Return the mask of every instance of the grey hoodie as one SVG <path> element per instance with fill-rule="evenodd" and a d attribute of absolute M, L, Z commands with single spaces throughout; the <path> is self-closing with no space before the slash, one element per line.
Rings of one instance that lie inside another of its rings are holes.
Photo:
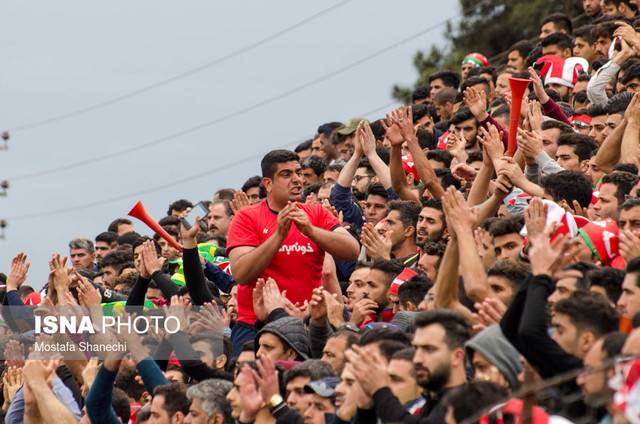
<path fill-rule="evenodd" d="M 487 328 L 476 335 L 465 344 L 466 357 L 468 361 L 472 361 L 473 353 L 477 351 L 481 354 L 503 374 L 513 391 L 518 389 L 520 385 L 518 378 L 518 374 L 522 371 L 519 352 L 512 346 L 503 334 L 499 325 L 494 325 Z"/>

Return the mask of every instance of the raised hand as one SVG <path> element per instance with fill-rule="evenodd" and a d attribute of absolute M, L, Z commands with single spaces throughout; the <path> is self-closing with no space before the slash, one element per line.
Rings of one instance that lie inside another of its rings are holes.
<path fill-rule="evenodd" d="M 499 299 L 487 297 L 482 303 L 475 303 L 475 309 L 479 312 L 472 314 L 477 323 L 473 327 L 475 331 L 480 331 L 489 326 L 499 323 L 507 308 Z"/>
<path fill-rule="evenodd" d="M 632 259 L 636 257 L 640 256 L 640 238 L 630 231 L 626 230 L 621 230 L 619 236 L 620 252 L 623 257 L 627 263 Z"/>
<path fill-rule="evenodd" d="M 372 224 L 368 223 L 365 223 L 362 229 L 361 242 L 365 248 L 369 257 L 375 260 L 378 259 L 384 259 L 389 260 L 391 257 L 392 244 L 390 236 L 391 236 L 390 231 L 386 232 L 384 237 L 376 231 Z"/>
<path fill-rule="evenodd" d="M 498 129 L 493 125 L 489 125 L 488 131 L 482 127 L 479 128 L 478 137 L 480 143 L 484 148 L 489 157 L 494 164 L 498 159 L 504 155 L 504 145 L 500 136 Z"/>
<path fill-rule="evenodd" d="M 102 297 L 98 288 L 95 287 L 85 279 L 80 276 L 79 277 L 76 289 L 77 289 L 80 302 L 80 304 L 86 307 L 99 307 L 101 303 Z"/>
<path fill-rule="evenodd" d="M 175 295 L 170 298 L 170 305 L 165 309 L 166 316 L 173 316 L 177 320 L 179 324 L 178 328 L 185 332 L 189 325 L 189 310 L 190 306 L 187 298 L 182 296 Z"/>
<path fill-rule="evenodd" d="M 258 372 L 253 371 L 254 378 L 258 385 L 262 399 L 267 401 L 271 399 L 274 395 L 279 393 L 279 386 L 276 368 L 271 358 L 266 355 L 259 358 L 256 362 L 258 368 Z"/>
<path fill-rule="evenodd" d="M 562 234 L 554 239 L 554 241 L 550 243 L 547 235 L 540 237 L 533 241 L 529 253 L 529 258 L 531 265 L 533 275 L 551 275 L 573 261 L 580 249 L 580 245 L 576 240 L 570 241 L 566 234 Z"/>
<path fill-rule="evenodd" d="M 331 205 L 328 199 L 324 199 L 322 202 L 322 206 L 338 219 L 338 220 L 342 225 L 344 219 L 342 211 L 338 211 L 333 205 Z"/>
<path fill-rule="evenodd" d="M 467 232 L 471 232 L 476 227 L 477 215 L 474 208 L 467 206 L 464 196 L 451 185 L 446 192 L 442 199 L 443 207 L 447 216 L 448 221 L 451 225 L 453 230 L 457 233 L 464 231 Z"/>
<path fill-rule="evenodd" d="M 188 229 L 182 224 L 180 225 L 181 239 L 183 243 L 183 248 L 193 248 L 197 246 L 196 239 L 200 231 L 200 224 L 202 217 L 197 216 L 194 221 L 193 225 Z"/>
<path fill-rule="evenodd" d="M 451 167 L 452 175 L 459 180 L 466 181 L 470 182 L 474 180 L 477 174 L 477 172 L 474 168 L 469 165 L 465 163 L 459 163 Z"/>
<path fill-rule="evenodd" d="M 385 136 L 392 146 L 402 145 L 405 140 L 403 133 L 399 125 L 400 121 L 399 117 L 394 116 L 394 110 L 386 115 L 386 119 L 381 121 L 382 126 L 385 131 Z M 403 120 L 404 123 L 404 117 Z"/>
<path fill-rule="evenodd" d="M 245 365 L 241 369 L 238 376 L 238 384 L 240 396 L 242 400 L 242 408 L 239 419 L 240 422 L 253 422 L 256 415 L 265 401 L 258 390 L 257 383 L 254 372 L 249 366 Z"/>
<path fill-rule="evenodd" d="M 165 258 L 158 257 L 154 242 L 150 240 L 144 242 L 142 248 L 142 260 L 144 264 L 144 267 L 148 273 L 150 278 L 155 272 L 160 271 L 164 263 Z"/>
<path fill-rule="evenodd" d="M 24 366 L 25 358 L 25 349 L 23 344 L 15 339 L 11 339 L 6 343 L 4 351 L 4 355 L 5 361 L 7 366 L 13 367 L 20 368 Z"/>
<path fill-rule="evenodd" d="M 30 264 L 25 253 L 21 252 L 12 259 L 11 269 L 6 281 L 7 288 L 6 289 L 7 291 L 16 290 L 20 288 L 20 287 L 26 280 Z"/>
<path fill-rule="evenodd" d="M 548 209 L 547 205 L 544 204 L 540 198 L 534 197 L 524 211 L 525 223 L 527 231 L 527 236 L 530 242 L 532 243 L 539 240 L 543 243 L 546 239 L 546 220 Z"/>
<path fill-rule="evenodd" d="M 54 253 L 49 264 L 51 272 L 52 279 L 52 283 L 57 294 L 59 300 L 65 291 L 67 291 L 70 285 L 70 280 L 68 271 L 66 267 L 67 257 L 61 257 L 59 253 Z"/>
<path fill-rule="evenodd" d="M 328 290 L 323 290 L 324 303 L 325 303 L 327 311 L 327 317 L 331 325 L 337 328 L 344 324 L 344 305 L 341 298 L 338 298 L 338 294 L 333 294 L 327 291 Z"/>
<path fill-rule="evenodd" d="M 313 290 L 311 299 L 309 303 L 309 312 L 311 320 L 319 324 L 325 323 L 327 319 L 327 306 L 325 300 L 324 291 L 322 287 L 318 287 Z"/>
<path fill-rule="evenodd" d="M 413 120 L 412 108 L 409 106 L 404 106 L 406 107 L 401 107 L 391 112 L 391 117 L 394 123 L 399 129 L 404 141 L 408 141 L 410 139 L 415 138 L 415 134 L 416 132 Z"/>
<path fill-rule="evenodd" d="M 253 290 L 253 305 L 254 311 L 258 320 L 262 321 L 266 321 L 268 314 L 264 302 L 264 297 L 263 293 L 266 283 L 263 278 L 258 278 L 255 286 Z"/>
<path fill-rule="evenodd" d="M 300 208 L 296 202 L 293 209 L 289 213 L 289 217 L 296 226 L 301 233 L 306 236 L 312 238 L 312 234 L 314 230 L 314 228 L 307 214 L 304 210 Z"/>
<path fill-rule="evenodd" d="M 241 190 L 236 190 L 234 196 L 231 202 L 231 207 L 235 215 L 241 210 L 251 205 L 248 197 L 245 192 Z"/>
<path fill-rule="evenodd" d="M 534 91 L 535 94 L 541 104 L 546 104 L 549 100 L 549 96 L 545 93 L 544 85 L 540 77 L 533 67 L 529 67 L 528 70 L 530 79 L 531 79 Z"/>
<path fill-rule="evenodd" d="M 281 308 L 285 308 L 284 294 L 280 292 L 279 288 L 276 282 L 273 278 L 269 277 L 266 281 L 263 290 L 263 296 L 264 306 L 267 312 L 267 316 L 276 309 Z"/>
<path fill-rule="evenodd" d="M 376 154 L 376 142 L 375 137 L 367 120 L 362 120 L 358 125 L 356 132 L 356 139 L 355 143 L 358 144 L 359 142 L 363 154 L 368 157 L 372 154 Z"/>
<path fill-rule="evenodd" d="M 386 367 L 385 361 L 381 358 L 379 354 L 367 350 L 360 346 L 354 345 L 345 353 L 353 369 L 354 375 L 365 393 L 369 396 L 371 396 L 383 387 L 388 387 L 390 382 Z"/>
<path fill-rule="evenodd" d="M 23 384 L 23 379 L 22 368 L 12 366 L 7 368 L 4 374 L 2 379 L 3 383 L 3 389 L 4 399 L 3 410 L 6 412 L 14 398 L 17 391 Z"/>
<path fill-rule="evenodd" d="M 464 100 L 471 112 L 478 121 L 482 121 L 488 117 L 487 108 L 486 93 L 482 90 L 475 87 L 468 87 L 464 92 Z"/>
<path fill-rule="evenodd" d="M 350 321 L 351 322 L 356 325 L 361 325 L 370 315 L 375 314 L 379 306 L 376 302 L 371 299 L 367 298 L 363 298 L 356 302 L 353 306 Z"/>
<path fill-rule="evenodd" d="M 540 133 L 536 132 L 526 131 L 518 128 L 518 133 L 517 137 L 518 147 L 523 153 L 528 164 L 534 164 L 538 155 L 543 151 L 543 140 Z"/>
<path fill-rule="evenodd" d="M 286 206 L 278 213 L 277 222 L 278 224 L 277 233 L 283 241 L 287 236 L 291 227 L 292 221 L 290 215 L 291 211 L 297 206 L 292 202 L 288 202 Z"/>

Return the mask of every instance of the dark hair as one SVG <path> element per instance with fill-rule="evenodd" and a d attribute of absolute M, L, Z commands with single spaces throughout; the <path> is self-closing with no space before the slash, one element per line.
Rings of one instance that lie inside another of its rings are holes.
<path fill-rule="evenodd" d="M 452 155 L 449 151 L 442 149 L 438 149 L 434 150 L 429 150 L 426 156 L 428 160 L 433 160 L 439 162 L 444 162 L 445 168 L 449 168 L 453 159 Z"/>
<path fill-rule="evenodd" d="M 136 401 L 141 401 L 142 397 L 146 390 L 143 384 L 136 379 L 137 371 L 135 367 L 129 366 L 123 363 L 118 372 L 114 383 L 115 387 L 124 390 L 127 395 Z"/>
<path fill-rule="evenodd" d="M 466 161 L 467 165 L 477 161 L 483 161 L 483 155 L 482 151 L 473 151 L 469 152 L 468 157 Z"/>
<path fill-rule="evenodd" d="M 362 333 L 358 343 L 359 346 L 364 346 L 380 342 L 384 340 L 389 340 L 403 343 L 407 348 L 410 344 L 411 340 L 409 335 L 405 332 L 388 328 L 374 328 L 376 329 L 366 330 Z"/>
<path fill-rule="evenodd" d="M 263 158 L 261 162 L 262 177 L 273 179 L 275 175 L 276 170 L 278 164 L 283 163 L 294 161 L 299 161 L 299 158 L 297 154 L 288 150 L 273 150 L 266 154 Z"/>
<path fill-rule="evenodd" d="M 540 57 L 542 57 L 542 47 L 538 45 L 532 50 L 531 51 L 525 59 L 525 63 L 527 67 L 533 66 Z"/>
<path fill-rule="evenodd" d="M 382 125 L 382 119 L 378 119 L 370 123 L 370 126 L 373 134 L 376 140 L 382 141 L 384 139 L 385 135 L 385 131 Z"/>
<path fill-rule="evenodd" d="M 417 224 L 418 218 L 422 208 L 418 203 L 411 201 L 396 200 L 389 203 L 388 212 L 395 211 L 399 213 L 401 222 L 405 228 L 411 226 L 415 228 Z"/>
<path fill-rule="evenodd" d="M 297 145 L 294 150 L 295 153 L 298 153 L 302 151 L 311 149 L 313 140 L 311 139 L 309 139 Z"/>
<path fill-rule="evenodd" d="M 416 315 L 415 320 L 415 327 L 419 329 L 436 324 L 441 325 L 444 329 L 446 334 L 445 339 L 449 349 L 464 348 L 465 343 L 471 338 L 471 329 L 468 323 L 464 317 L 458 313 L 451 310 L 438 309 L 433 311 L 422 312 Z"/>
<path fill-rule="evenodd" d="M 133 261 L 133 257 L 129 253 L 121 251 L 115 251 L 106 255 L 103 259 L 101 265 L 103 269 L 109 266 L 113 267 L 116 271 L 118 275 L 125 266 Z"/>
<path fill-rule="evenodd" d="M 615 165 L 614 164 L 613 170 L 616 171 L 621 171 L 625 172 L 630 173 L 637 176 L 639 171 L 637 166 L 635 164 L 631 163 L 619 163 Z"/>
<path fill-rule="evenodd" d="M 467 79 L 474 77 L 480 77 L 488 82 L 495 80 L 495 76 L 496 69 L 491 66 L 484 67 L 486 66 L 482 66 L 478 67 L 471 68 L 467 74 Z M 487 80 L 486 76 L 490 77 Z M 463 91 L 462 87 L 460 91 Z M 484 75 L 486 77 L 481 77 Z"/>
<path fill-rule="evenodd" d="M 624 71 L 624 74 L 620 81 L 621 84 L 625 85 L 631 81 L 632 80 L 638 78 L 640 78 L 640 64 L 634 64 Z"/>
<path fill-rule="evenodd" d="M 617 8 L 622 4 L 624 4 L 632 10 L 637 12 L 637 6 L 629 0 L 604 0 L 602 1 L 606 4 L 612 4 Z"/>
<path fill-rule="evenodd" d="M 311 168 L 317 176 L 323 174 L 326 168 L 326 163 L 320 158 L 316 156 L 311 156 L 302 161 L 301 165 L 302 169 Z"/>
<path fill-rule="evenodd" d="M 566 14 L 560 13 L 554 13 L 549 15 L 542 20 L 541 26 L 551 22 L 560 30 L 565 30 L 567 34 L 572 34 L 573 26 L 571 20 Z"/>
<path fill-rule="evenodd" d="M 455 422 L 460 423 L 477 415 L 479 406 L 487 408 L 495 404 L 501 403 L 510 397 L 507 389 L 495 383 L 484 381 L 474 381 L 455 388 L 447 392 L 441 402 L 444 412 L 451 408 Z"/>
<path fill-rule="evenodd" d="M 249 178 L 245 181 L 241 188 L 242 191 L 246 193 L 249 189 L 258 187 L 258 189 L 261 185 L 262 178 L 261 177 L 256 175 Z"/>
<path fill-rule="evenodd" d="M 408 302 L 410 302 L 417 307 L 424 298 L 427 293 L 433 286 L 433 282 L 427 277 L 423 275 L 417 275 L 398 287 L 398 297 L 401 305 L 406 307 Z"/>
<path fill-rule="evenodd" d="M 302 192 L 301 200 L 302 202 L 306 202 L 307 197 L 312 194 L 316 194 L 317 195 L 319 191 L 323 184 L 319 183 L 315 183 L 308 186 L 303 189 L 303 194 Z"/>
<path fill-rule="evenodd" d="M 606 335 L 601 339 L 603 340 L 602 347 L 602 351 L 604 354 L 604 359 L 612 359 L 620 355 L 628 335 L 620 331 L 616 331 Z"/>
<path fill-rule="evenodd" d="M 428 86 L 419 86 L 413 91 L 412 96 L 412 103 L 414 103 L 418 100 L 426 99 L 430 97 L 430 87 Z"/>
<path fill-rule="evenodd" d="M 509 234 L 515 233 L 519 234 L 524 224 L 522 217 L 514 216 L 513 217 L 503 218 L 499 218 L 494 220 L 489 227 L 488 231 L 493 238 L 503 236 Z"/>
<path fill-rule="evenodd" d="M 607 111 L 609 115 L 614 114 L 618 114 L 623 115 L 631 101 L 633 97 L 633 93 L 625 92 L 621 92 L 623 93 L 618 93 L 611 97 L 607 103 Z"/>
<path fill-rule="evenodd" d="M 474 116 L 468 107 L 464 106 L 463 106 L 454 114 L 450 121 L 451 124 L 455 125 L 468 120 L 472 119 L 476 120 Z"/>
<path fill-rule="evenodd" d="M 495 276 L 502 277 L 508 280 L 512 287 L 515 288 L 524 283 L 528 278 L 530 274 L 529 270 L 521 264 L 506 260 L 497 260 L 487 271 L 487 276 Z"/>
<path fill-rule="evenodd" d="M 332 134 L 333 132 L 339 128 L 343 127 L 343 124 L 340 122 L 328 122 L 330 123 L 325 123 L 319 126 L 317 130 L 318 134 L 322 134 L 326 137 L 329 138 Z"/>
<path fill-rule="evenodd" d="M 435 134 L 425 129 L 426 128 L 419 127 L 416 131 L 416 135 L 419 144 L 422 149 L 434 149 L 437 145 L 437 140 Z M 384 163 L 388 163 L 388 161 Z"/>
<path fill-rule="evenodd" d="M 573 36 L 576 38 L 581 38 L 585 40 L 588 44 L 592 45 L 595 41 L 594 37 L 593 36 L 593 25 L 584 25 L 577 28 L 573 31 Z"/>
<path fill-rule="evenodd" d="M 576 288 L 579 290 L 588 290 L 590 281 L 587 277 L 587 272 L 594 270 L 599 268 L 592 263 L 581 261 L 575 263 L 568 265 L 562 269 L 565 270 L 572 270 L 579 271 L 582 275 L 576 282 Z"/>
<path fill-rule="evenodd" d="M 581 172 L 569 171 L 561 171 L 557 173 L 548 175 L 542 179 L 542 183 L 545 193 L 551 196 L 554 201 L 559 202 L 565 200 L 571 205 L 575 199 L 584 209 L 590 205 L 592 196 L 592 185 L 590 180 Z"/>
<path fill-rule="evenodd" d="M 430 241 L 425 243 L 422 249 L 422 253 L 430 256 L 436 256 L 441 259 L 446 251 L 447 243 L 443 241 Z"/>
<path fill-rule="evenodd" d="M 367 188 L 365 198 L 371 195 L 379 196 L 384 198 L 388 200 L 388 193 L 387 191 L 381 183 L 371 183 Z"/>
<path fill-rule="evenodd" d="M 331 334 L 327 339 L 343 337 L 346 342 L 346 347 L 347 349 L 358 342 L 360 338 L 359 334 L 353 331 L 346 329 L 341 329 Z"/>
<path fill-rule="evenodd" d="M 569 146 L 575 146 L 575 153 L 578 157 L 580 161 L 588 160 L 596 153 L 598 146 L 596 142 L 590 136 L 573 132 L 572 134 L 561 134 L 558 140 L 558 146 L 568 145 Z"/>
<path fill-rule="evenodd" d="M 325 172 L 331 171 L 335 171 L 339 173 L 343 169 L 344 165 L 340 163 L 332 163 L 326 167 Z"/>
<path fill-rule="evenodd" d="M 179 218 L 175 216 L 169 215 L 164 217 L 158 221 L 158 224 L 163 227 L 172 226 L 177 227 L 181 224 L 180 218 Z"/>
<path fill-rule="evenodd" d="M 609 300 L 614 304 L 616 304 L 622 293 L 622 285 L 625 275 L 624 271 L 611 267 L 602 267 L 587 272 L 586 276 L 589 282 L 590 287 L 596 286 L 603 287 Z"/>
<path fill-rule="evenodd" d="M 483 85 L 485 92 L 487 95 L 490 93 L 491 87 L 487 79 L 479 76 L 470 76 L 462 82 L 460 89 L 461 92 L 464 92 L 467 88 L 472 87 L 478 85 Z M 479 69 L 478 67 L 473 69 Z"/>
<path fill-rule="evenodd" d="M 458 190 L 460 190 L 461 186 L 460 180 L 459 180 L 453 176 L 451 170 L 448 168 L 441 168 L 435 170 L 435 174 L 440 180 L 442 185 L 445 189 L 451 186 L 455 187 Z"/>
<path fill-rule="evenodd" d="M 458 92 L 455 88 L 449 87 L 445 87 L 437 93 L 434 99 L 434 104 L 455 103 Z"/>
<path fill-rule="evenodd" d="M 422 104 L 412 104 L 412 115 L 414 123 L 418 121 L 426 116 L 430 116 L 435 122 L 437 119 L 437 114 L 434 107 Z"/>
<path fill-rule="evenodd" d="M 335 372 L 331 365 L 318 359 L 309 359 L 296 365 L 284 373 L 284 383 L 285 385 L 297 377 L 308 377 L 312 381 L 320 380 L 322 378 L 335 376 Z"/>
<path fill-rule="evenodd" d="M 401 342 L 396 340 L 381 340 L 377 345 L 381 355 L 388 361 L 390 361 L 394 354 L 407 348 L 408 347 L 408 343 Z"/>
<path fill-rule="evenodd" d="M 231 205 L 231 202 L 228 200 L 219 199 L 212 202 L 211 201 L 210 207 L 219 204 L 223 205 L 225 212 L 225 216 L 230 217 L 234 215 L 233 207 L 232 209 Z"/>
<path fill-rule="evenodd" d="M 617 188 L 616 193 L 616 197 L 619 205 L 623 204 L 626 196 L 630 193 L 633 187 L 637 184 L 639 177 L 630 173 L 622 171 L 614 171 L 605 175 L 602 179 L 603 184 L 607 183 L 614 184 Z"/>
<path fill-rule="evenodd" d="M 587 115 L 593 118 L 594 117 L 606 115 L 608 114 L 608 110 L 606 105 L 600 104 L 592 104 L 586 111 Z"/>
<path fill-rule="evenodd" d="M 132 225 L 132 221 L 126 218 L 120 218 L 116 219 L 110 223 L 107 229 L 107 231 L 111 232 L 118 233 L 118 227 L 121 225 Z"/>
<path fill-rule="evenodd" d="M 518 51 L 518 53 L 523 59 L 527 58 L 527 57 L 535 47 L 533 43 L 532 43 L 527 40 L 522 40 L 515 43 L 509 48 L 509 52 L 514 51 Z"/>
<path fill-rule="evenodd" d="M 415 354 L 415 349 L 413 348 L 406 348 L 404 349 L 396 352 L 392 355 L 391 360 L 402 360 L 410 362 L 412 362 Z"/>
<path fill-rule="evenodd" d="M 377 270 L 383 272 L 387 278 L 386 285 L 389 286 L 393 280 L 404 268 L 401 262 L 397 260 L 376 260 L 370 267 L 371 270 Z"/>
<path fill-rule="evenodd" d="M 612 38 L 614 32 L 616 28 L 614 21 L 620 18 L 612 20 L 606 21 L 601 21 L 592 27 L 592 36 L 595 41 L 599 38 Z"/>
<path fill-rule="evenodd" d="M 572 38 L 568 35 L 564 33 L 557 32 L 551 34 L 540 41 L 540 45 L 544 48 L 553 45 L 557 45 L 561 49 L 573 49 L 573 42 Z"/>
<path fill-rule="evenodd" d="M 170 418 L 176 413 L 181 412 L 186 415 L 189 411 L 190 404 L 186 395 L 187 386 L 183 383 L 176 382 L 172 383 L 156 386 L 153 393 L 153 396 L 164 396 L 164 409 Z"/>
<path fill-rule="evenodd" d="M 178 212 L 181 212 L 189 208 L 193 208 L 193 203 L 185 199 L 180 199 L 175 201 L 168 206 L 167 215 L 171 215 L 174 210 Z"/>
<path fill-rule="evenodd" d="M 110 245 L 114 244 L 116 241 L 118 237 L 117 233 L 108 231 L 107 232 L 103 232 L 99 234 L 95 237 L 95 242 L 104 242 Z"/>
<path fill-rule="evenodd" d="M 640 257 L 636 257 L 627 263 L 626 270 L 626 274 L 636 273 L 640 273 Z M 636 278 L 636 286 L 640 287 L 640 278 Z"/>
<path fill-rule="evenodd" d="M 640 198 L 629 198 L 621 205 L 620 209 L 623 210 L 629 210 L 634 208 L 640 206 Z"/>
<path fill-rule="evenodd" d="M 113 386 L 112 393 L 112 401 L 111 405 L 116 415 L 121 421 L 123 423 L 129 422 L 130 417 L 131 413 L 130 406 L 130 400 L 127 394 L 123 390 Z"/>
<path fill-rule="evenodd" d="M 554 304 L 553 309 L 554 313 L 566 314 L 579 331 L 590 330 L 598 338 L 617 329 L 618 323 L 618 316 L 615 309 L 606 298 L 599 294 L 593 293 L 586 291 L 576 291 L 567 298 L 561 300 Z"/>
<path fill-rule="evenodd" d="M 440 71 L 430 75 L 427 81 L 430 83 L 438 79 L 442 80 L 444 85 L 450 87 L 457 89 L 460 83 L 460 78 L 457 73 L 452 71 L 444 70 L 445 71 Z"/>

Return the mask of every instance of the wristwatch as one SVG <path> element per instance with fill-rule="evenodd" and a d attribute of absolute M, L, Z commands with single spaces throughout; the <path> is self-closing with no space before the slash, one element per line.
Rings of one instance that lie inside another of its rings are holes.
<path fill-rule="evenodd" d="M 268 402 L 268 406 L 271 413 L 272 412 L 282 405 L 283 403 L 284 405 L 284 400 L 282 396 L 279 394 L 274 394 L 270 399 Z"/>

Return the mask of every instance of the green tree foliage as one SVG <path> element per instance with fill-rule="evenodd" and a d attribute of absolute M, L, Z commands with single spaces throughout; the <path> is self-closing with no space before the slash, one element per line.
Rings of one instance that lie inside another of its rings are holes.
<path fill-rule="evenodd" d="M 448 42 L 444 47 L 432 46 L 428 53 L 418 51 L 414 58 L 414 65 L 418 72 L 418 77 L 413 87 L 393 86 L 393 97 L 408 103 L 413 88 L 425 84 L 430 74 L 437 70 L 446 69 L 458 70 L 462 58 L 468 53 L 476 51 L 485 55 L 494 66 L 504 62 L 508 48 L 517 41 L 525 39 L 536 40 L 539 32 L 541 22 L 549 13 L 560 12 L 565 13 L 573 18 L 580 17 L 583 13 L 580 0 L 459 0 L 461 15 L 456 27 L 448 21 L 444 34 Z"/>

